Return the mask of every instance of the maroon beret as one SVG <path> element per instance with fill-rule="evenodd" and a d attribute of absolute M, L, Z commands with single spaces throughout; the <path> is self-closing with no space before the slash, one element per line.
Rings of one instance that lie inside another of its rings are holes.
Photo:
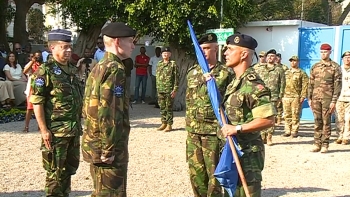
<path fill-rule="evenodd" d="M 326 44 L 322 44 L 320 48 L 320 50 L 331 50 L 332 48 L 330 45 L 325 43 Z"/>

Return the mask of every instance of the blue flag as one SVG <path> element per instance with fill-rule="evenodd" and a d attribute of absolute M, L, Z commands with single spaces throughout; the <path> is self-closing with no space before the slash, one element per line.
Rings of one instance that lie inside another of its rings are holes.
<path fill-rule="evenodd" d="M 214 175 L 220 183 L 226 190 L 231 197 L 233 197 L 235 192 L 238 180 L 238 172 L 230 147 L 227 139 L 217 167 L 215 171 Z M 223 121 L 221 117 L 220 110 L 221 96 L 219 92 L 216 84 L 215 79 L 211 78 L 207 83 L 208 92 L 214 112 L 219 123 L 222 128 L 223 124 Z M 193 42 L 198 62 L 204 74 L 210 72 L 209 66 L 201 48 L 198 42 L 190 21 L 188 20 L 187 22 L 189 29 L 192 41 Z M 242 156 L 242 152 L 239 148 L 237 144 L 237 140 L 234 136 L 232 137 L 238 156 Z M 224 112 L 224 117 L 227 123 L 227 117 Z"/>

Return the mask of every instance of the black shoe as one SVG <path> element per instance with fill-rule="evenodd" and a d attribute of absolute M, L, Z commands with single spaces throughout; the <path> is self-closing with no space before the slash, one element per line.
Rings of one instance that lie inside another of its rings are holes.
<path fill-rule="evenodd" d="M 155 108 L 160 108 L 158 104 L 155 104 Z"/>
<path fill-rule="evenodd" d="M 285 133 L 281 136 L 286 137 L 292 136 L 290 135 L 292 134 Z"/>
<path fill-rule="evenodd" d="M 292 133 L 291 138 L 297 138 L 298 136 L 298 134 L 293 134 Z"/>

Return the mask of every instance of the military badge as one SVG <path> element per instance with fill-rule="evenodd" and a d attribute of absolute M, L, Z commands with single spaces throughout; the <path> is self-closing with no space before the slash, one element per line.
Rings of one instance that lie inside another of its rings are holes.
<path fill-rule="evenodd" d="M 116 97 L 122 97 L 124 92 L 124 90 L 122 86 L 115 86 L 113 92 Z"/>
<path fill-rule="evenodd" d="M 45 82 L 44 78 L 40 77 L 39 77 L 35 79 L 35 85 L 39 87 L 43 87 L 45 83 Z"/>
<path fill-rule="evenodd" d="M 238 44 L 240 41 L 240 39 L 237 35 L 234 39 L 234 43 Z"/>
<path fill-rule="evenodd" d="M 209 34 L 208 37 L 208 41 L 211 41 L 213 38 L 211 34 Z"/>
<path fill-rule="evenodd" d="M 59 67 L 55 66 L 54 68 L 53 66 L 54 74 L 59 75 L 62 73 L 61 69 Z"/>

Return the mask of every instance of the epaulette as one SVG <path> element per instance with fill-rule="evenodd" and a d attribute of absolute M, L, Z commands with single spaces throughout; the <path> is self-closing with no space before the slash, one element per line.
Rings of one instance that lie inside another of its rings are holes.
<path fill-rule="evenodd" d="M 248 74 L 247 76 L 248 80 L 253 81 L 257 79 L 255 75 L 253 74 Z"/>

